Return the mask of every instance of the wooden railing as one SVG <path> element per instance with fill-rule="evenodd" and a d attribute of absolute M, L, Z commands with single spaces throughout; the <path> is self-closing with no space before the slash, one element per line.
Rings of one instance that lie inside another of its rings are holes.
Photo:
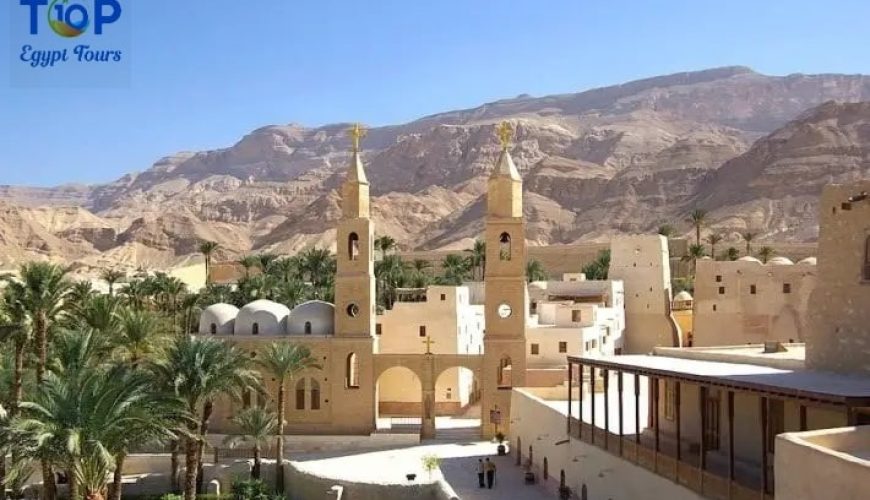
<path fill-rule="evenodd" d="M 654 449 L 642 441 L 638 442 L 634 435 L 621 437 L 617 434 L 580 422 L 577 418 L 571 417 L 569 427 L 570 437 L 596 446 L 625 460 L 685 487 L 707 498 L 718 500 L 773 500 L 773 494 L 762 494 L 761 488 L 751 488 L 710 471 L 700 469 L 697 462 L 691 463 L 684 460 L 679 461 L 673 456 Z"/>

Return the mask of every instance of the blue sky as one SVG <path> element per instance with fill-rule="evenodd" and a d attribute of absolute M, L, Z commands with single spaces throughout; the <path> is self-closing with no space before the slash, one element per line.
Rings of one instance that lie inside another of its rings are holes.
<path fill-rule="evenodd" d="M 870 73 L 869 1 L 863 0 L 657 0 L 484 1 L 480 0 L 399 1 L 259 0 L 255 1 L 137 0 L 131 14 L 132 68 L 129 86 L 113 89 L 65 88 L 13 88 L 10 84 L 10 64 L 0 64 L 0 184 L 52 185 L 69 182 L 105 182 L 131 171 L 144 170 L 160 157 L 181 150 L 198 150 L 229 146 L 252 129 L 269 124 L 295 122 L 313 126 L 342 121 L 357 121 L 377 125 L 405 122 L 432 113 L 471 106 L 524 93 L 535 95 L 570 92 L 661 74 L 727 65 L 746 65 L 766 74 L 813 73 Z M 10 29 L 11 11 L 0 7 L 0 33 Z"/>

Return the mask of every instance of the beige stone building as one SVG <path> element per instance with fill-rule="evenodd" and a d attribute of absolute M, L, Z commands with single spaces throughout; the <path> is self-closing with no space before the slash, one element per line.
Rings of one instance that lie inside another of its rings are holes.
<path fill-rule="evenodd" d="M 811 305 L 810 297 L 816 285 L 816 258 L 807 258 L 795 264 L 785 257 L 774 257 L 765 264 L 753 257 L 743 257 L 736 261 L 717 261 L 706 259 L 697 261 L 694 300 L 694 346 L 711 346 L 754 343 L 762 343 L 766 341 L 801 342 L 805 340 L 807 329 L 807 313 Z"/>
<path fill-rule="evenodd" d="M 681 338 L 681 346 L 686 347 L 692 347 L 694 344 L 694 315 L 693 311 L 694 303 L 694 299 L 691 294 L 684 290 L 675 295 L 672 304 L 672 314 L 680 330 Z"/>

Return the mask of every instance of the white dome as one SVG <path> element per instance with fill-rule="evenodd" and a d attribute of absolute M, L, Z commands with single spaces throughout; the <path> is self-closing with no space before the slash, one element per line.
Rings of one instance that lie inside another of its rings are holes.
<path fill-rule="evenodd" d="M 287 332 L 291 335 L 334 335 L 334 305 L 327 302 L 314 300 L 303 303 L 294 308 L 290 314 L 287 324 Z"/>
<path fill-rule="evenodd" d="M 740 258 L 739 257 L 738 261 L 745 262 L 752 262 L 761 264 L 760 260 L 754 257 L 750 256 L 745 256 Z"/>
<path fill-rule="evenodd" d="M 284 335 L 286 324 L 290 312 L 289 308 L 281 304 L 266 300 L 258 300 L 244 306 L 239 312 L 235 324 L 235 335 L 252 335 L 269 336 Z"/>
<path fill-rule="evenodd" d="M 789 259 L 785 257 L 779 256 L 777 256 L 770 259 L 769 258 L 768 264 L 771 265 L 793 265 L 793 262 Z"/>
<path fill-rule="evenodd" d="M 813 265 L 813 266 L 817 265 L 817 258 L 813 256 L 802 259 L 796 264 L 803 265 Z"/>
<path fill-rule="evenodd" d="M 231 335 L 234 333 L 234 324 L 240 310 L 233 305 L 222 303 L 218 303 L 207 307 L 201 313 L 199 325 L 199 334 L 206 334 Z"/>
<path fill-rule="evenodd" d="M 676 302 L 679 302 L 692 301 L 693 299 L 692 295 L 688 292 L 684 290 L 680 292 L 675 296 L 673 300 Z"/>

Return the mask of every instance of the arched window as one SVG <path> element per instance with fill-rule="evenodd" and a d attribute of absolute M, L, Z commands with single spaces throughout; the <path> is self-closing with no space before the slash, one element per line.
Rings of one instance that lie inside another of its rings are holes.
<path fill-rule="evenodd" d="M 309 380 L 311 384 L 310 391 L 310 410 L 320 410 L 320 389 L 319 382 L 313 378 Z"/>
<path fill-rule="evenodd" d="M 512 364 L 510 356 L 503 356 L 499 363 L 497 378 L 499 387 L 511 387 L 512 385 L 509 367 L 510 368 Z"/>
<path fill-rule="evenodd" d="M 259 333 L 259 324 L 255 322 L 255 323 L 252 324 L 251 334 L 254 335 L 258 335 Z"/>
<path fill-rule="evenodd" d="M 511 237 L 506 231 L 500 235 L 499 240 L 499 256 L 500 260 L 507 261 L 511 260 Z"/>
<path fill-rule="evenodd" d="M 213 336 L 214 335 L 217 333 L 217 326 L 215 323 L 211 323 L 210 328 L 210 332 Z"/>
<path fill-rule="evenodd" d="M 543 462 L 543 477 L 545 481 L 549 478 L 548 467 L 548 461 L 547 457 L 544 457 Z"/>
<path fill-rule="evenodd" d="M 306 335 L 310 335 L 312 332 L 312 325 L 310 321 L 306 321 L 304 325 L 304 332 Z"/>
<path fill-rule="evenodd" d="M 353 389 L 359 388 L 359 362 L 358 357 L 355 353 L 351 353 L 347 356 L 346 363 L 346 388 Z"/>
<path fill-rule="evenodd" d="M 867 236 L 865 243 L 864 264 L 863 267 L 863 280 L 870 281 L 870 236 Z"/>
<path fill-rule="evenodd" d="M 302 378 L 297 381 L 295 392 L 296 392 L 296 402 L 295 406 L 297 410 L 305 410 L 305 380 L 306 379 Z"/>
<path fill-rule="evenodd" d="M 359 257 L 360 252 L 359 241 L 359 237 L 356 232 L 351 232 L 348 237 L 348 259 L 352 261 L 357 260 Z"/>

